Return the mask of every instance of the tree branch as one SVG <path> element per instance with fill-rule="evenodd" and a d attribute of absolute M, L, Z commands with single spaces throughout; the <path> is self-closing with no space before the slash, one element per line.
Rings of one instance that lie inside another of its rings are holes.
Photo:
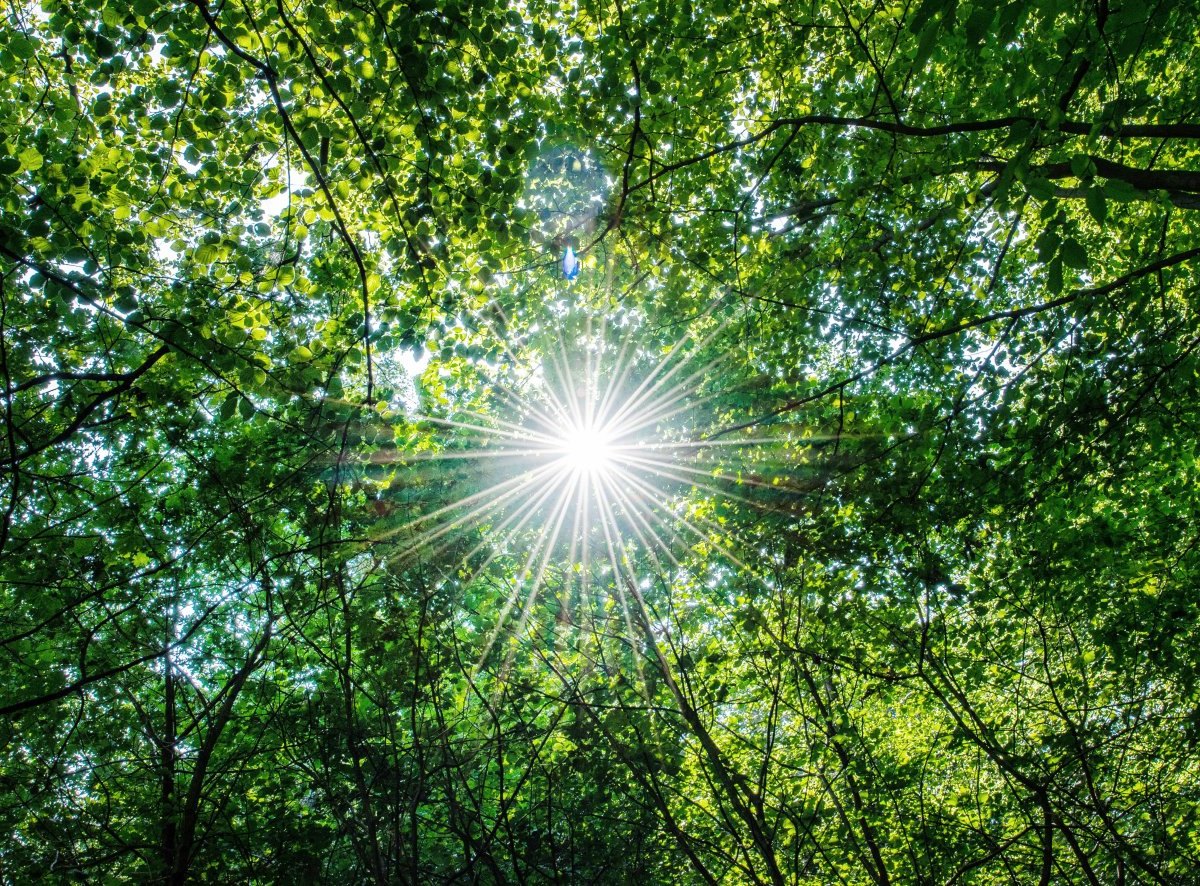
<path fill-rule="evenodd" d="M 845 386 L 864 380 L 919 346 L 999 321 L 1017 319 L 1067 305 L 1080 298 L 1104 295 L 1117 290 L 1137 279 L 1185 262 L 1200 255 L 1199 247 L 1151 263 L 1101 286 L 1074 290 L 1058 298 L 1035 305 L 995 312 L 965 321 L 959 324 L 913 337 L 890 354 L 865 369 L 836 381 L 813 393 L 787 403 L 769 412 L 750 420 L 723 428 L 703 439 L 712 440 L 756 426 L 842 390 Z"/>

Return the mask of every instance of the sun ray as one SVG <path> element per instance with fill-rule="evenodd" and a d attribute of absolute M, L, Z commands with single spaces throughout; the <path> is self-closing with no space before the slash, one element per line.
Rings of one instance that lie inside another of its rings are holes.
<path fill-rule="evenodd" d="M 626 469 L 633 468 L 676 483 L 690 489 L 702 490 L 720 499 L 725 499 L 738 502 L 759 510 L 768 510 L 777 511 L 778 509 L 767 506 L 748 497 L 722 489 L 684 474 L 676 473 L 666 467 L 661 467 L 653 469 L 638 465 L 626 464 Z M 706 477 L 712 475 L 701 473 Z"/>
<path fill-rule="evenodd" d="M 426 461 L 430 462 L 463 460 L 474 461 L 483 459 L 522 458 L 544 456 L 547 450 L 546 446 L 537 448 L 487 449 L 478 449 L 401 453 L 381 459 L 374 459 L 372 463 L 379 464 L 399 463 L 404 464 Z"/>
<path fill-rule="evenodd" d="M 466 581 L 468 585 L 480 576 L 488 566 L 506 552 L 508 545 L 530 522 L 547 499 L 555 493 L 562 480 L 561 476 L 535 497 L 531 496 L 493 528 L 489 536 L 482 539 L 460 559 L 462 563 L 467 564 L 485 547 L 491 547 L 491 552 Z"/>
<path fill-rule="evenodd" d="M 673 405 L 685 399 L 696 400 L 694 396 L 699 382 L 705 374 L 727 360 L 727 355 L 719 355 L 708 363 L 699 367 L 681 380 L 667 388 L 660 390 L 674 375 L 682 369 L 683 365 L 674 367 L 660 378 L 653 386 L 636 399 L 632 398 L 624 404 L 621 410 L 608 419 L 615 424 L 622 424 L 626 421 L 625 414 L 636 415 L 641 421 L 641 416 L 657 414 L 665 405 Z"/>
<path fill-rule="evenodd" d="M 517 411 L 532 416 L 544 429 L 538 434 L 554 439 L 558 427 L 575 423 L 571 408 L 560 395 L 552 381 L 543 376 L 537 380 L 536 389 L 540 397 L 522 396 L 506 387 L 499 388 L 512 402 Z"/>
<path fill-rule="evenodd" d="M 488 408 L 454 408 L 446 417 L 415 416 L 443 430 L 446 449 L 390 458 L 401 463 L 480 461 L 488 486 L 379 535 L 386 540 L 407 533 L 404 557 L 420 551 L 439 556 L 476 525 L 480 534 L 455 551 L 463 587 L 487 580 L 499 560 L 512 578 L 483 629 L 476 673 L 485 667 L 507 674 L 518 651 L 539 638 L 558 637 L 571 644 L 621 638 L 630 648 L 639 673 L 668 626 L 652 623 L 647 605 L 709 559 L 728 564 L 757 579 L 738 527 L 717 524 L 711 508 L 721 501 L 738 502 L 763 511 L 779 511 L 779 497 L 801 493 L 787 481 L 795 466 L 790 453 L 823 440 L 788 425 L 788 433 L 706 440 L 704 424 L 717 409 L 707 405 L 733 390 L 719 385 L 728 356 L 718 347 L 730 321 L 712 316 L 712 305 L 683 334 L 654 349 L 643 346 L 644 321 L 636 314 L 573 316 L 555 306 L 551 323 L 532 329 L 529 350 L 516 349 L 481 315 L 509 358 L 496 364 L 478 364 Z M 665 577 L 664 589 L 645 584 L 647 574 Z M 557 621 L 543 619 L 556 599 Z"/>
<path fill-rule="evenodd" d="M 508 618 L 521 595 L 521 591 L 533 561 L 546 537 L 547 527 L 544 523 L 537 535 L 522 569 L 517 573 L 516 578 L 512 583 L 513 589 L 509 595 L 482 650 L 475 668 L 476 673 L 481 670 L 500 636 L 508 622 Z"/>
<path fill-rule="evenodd" d="M 596 423 L 595 407 L 597 398 L 597 393 L 595 386 L 598 371 L 595 362 L 597 355 L 593 347 L 584 346 L 584 358 L 585 408 L 584 421 L 585 425 L 591 427 Z M 593 342 L 593 316 L 590 312 L 586 317 L 585 342 Z M 604 323 L 603 316 L 600 322 Z"/>
<path fill-rule="evenodd" d="M 767 489 L 779 492 L 792 492 L 794 488 L 778 483 L 771 483 L 751 477 L 736 476 L 720 471 L 714 472 L 644 456 L 625 455 L 621 461 L 637 465 L 643 465 L 646 470 L 658 472 L 669 468 L 685 474 L 712 479 L 720 479 L 737 485 Z M 734 497 L 734 494 L 724 490 L 711 490 L 725 496 Z M 743 499 L 746 503 L 755 504 L 748 499 Z"/>
<path fill-rule="evenodd" d="M 752 572 L 751 568 L 719 541 L 699 529 L 685 516 L 673 512 L 654 495 L 650 494 L 646 496 L 648 504 L 661 510 L 699 538 L 719 549 L 727 557 L 738 566 Z M 623 476 L 627 481 L 643 489 L 653 493 L 653 489 L 643 482 L 628 472 L 618 468 L 617 472 Z"/>
<path fill-rule="evenodd" d="M 656 424 L 663 424 L 684 412 L 693 411 L 719 396 L 717 392 L 696 396 L 688 389 L 673 395 L 670 400 L 658 401 L 636 417 L 619 426 L 622 434 L 627 436 L 634 435 L 643 429 Z"/>
<path fill-rule="evenodd" d="M 529 428 L 528 423 L 522 424 L 501 420 L 494 420 L 502 427 L 508 429 L 522 439 L 531 439 L 546 443 L 554 440 L 553 432 L 544 432 Z M 484 421 L 489 420 L 489 416 L 469 410 L 462 410 L 462 414 Z M 528 410 L 533 407 L 533 403 L 527 399 L 519 401 Z M 555 426 L 551 424 L 547 426 L 551 429 Z M 509 393 L 504 391 L 505 395 Z"/>
<path fill-rule="evenodd" d="M 566 344 L 560 336 L 553 357 L 562 387 L 563 399 L 570 411 L 573 422 L 577 425 L 584 425 L 587 421 L 585 413 L 581 405 L 573 374 L 570 368 L 570 361 L 565 352 Z"/>
<path fill-rule="evenodd" d="M 608 423 L 608 412 L 609 404 L 624 384 L 633 368 L 633 358 L 630 351 L 634 336 L 631 327 L 623 337 L 621 346 L 614 362 L 614 369 L 604 394 L 597 404 L 596 409 L 596 422 L 601 423 Z"/>
<path fill-rule="evenodd" d="M 532 576 L 533 580 L 517 626 L 511 635 L 519 641 L 537 598 L 544 572 L 560 530 L 563 516 L 572 499 L 569 493 L 560 499 L 555 515 L 551 519 L 554 529 L 550 530 L 550 523 L 543 524 L 515 584 L 514 593 L 510 597 L 480 658 L 480 667 L 487 658 L 506 622 L 507 618 L 520 595 L 520 587 Z M 535 575 L 530 568 L 544 548 L 545 553 Z M 501 670 L 505 673 L 511 664 L 512 650 L 506 656 Z"/>
<path fill-rule="evenodd" d="M 703 440 L 684 440 L 675 442 L 657 443 L 643 443 L 631 448 L 652 450 L 700 449 L 714 447 L 740 447 L 769 446 L 793 442 L 789 437 L 763 438 Z M 826 438 L 809 437 L 805 442 L 823 439 L 835 439 L 830 436 Z"/>
<path fill-rule="evenodd" d="M 628 640 L 640 683 L 644 686 L 645 680 L 641 665 L 642 657 L 637 654 L 639 644 L 637 633 L 634 629 L 631 615 L 622 585 L 622 567 L 627 561 L 623 552 L 619 558 L 616 550 L 621 546 L 614 543 L 614 534 L 620 542 L 619 530 L 607 502 L 599 498 L 599 505 L 602 514 L 601 520 L 619 604 L 624 618 Z"/>
<path fill-rule="evenodd" d="M 463 507 L 481 500 L 485 502 L 470 513 L 481 514 L 494 509 L 497 505 L 497 499 L 507 500 L 507 493 L 500 497 L 499 493 L 511 486 L 523 487 L 538 481 L 541 477 L 553 474 L 555 466 L 543 464 L 502 482 L 494 484 L 476 493 L 448 504 L 379 535 L 375 540 L 380 541 L 386 540 L 414 527 L 454 512 Z"/>
<path fill-rule="evenodd" d="M 683 568 L 669 546 L 665 543 L 641 513 L 645 508 L 635 499 L 622 491 L 610 477 L 604 477 L 603 482 L 609 487 L 607 493 L 623 504 L 630 513 L 632 519 L 641 524 L 654 542 L 677 569 Z M 661 564 L 653 550 L 653 546 L 646 540 L 635 525 L 634 530 L 657 568 L 661 571 Z M 674 532 L 668 524 L 667 529 Z"/>
<path fill-rule="evenodd" d="M 605 417 L 606 422 L 619 427 L 626 413 L 642 408 L 643 402 L 653 395 L 658 389 L 686 367 L 696 356 L 702 348 L 707 346 L 727 325 L 723 323 L 703 338 L 699 344 L 683 359 L 674 365 L 670 365 L 671 360 L 691 336 L 688 332 L 662 357 L 656 366 L 615 415 Z M 724 359 L 723 355 L 716 358 L 713 363 L 717 363 Z"/>
<path fill-rule="evenodd" d="M 484 425 L 479 425 L 446 418 L 419 415 L 414 416 L 414 420 L 425 421 L 446 427 L 471 431 L 501 438 L 518 440 L 526 442 L 532 439 L 541 440 L 552 442 L 554 438 L 549 435 L 538 432 L 522 426 L 518 431 L 506 431 L 500 428 L 490 428 Z"/>
<path fill-rule="evenodd" d="M 518 641 L 523 635 L 531 616 L 543 583 L 548 564 L 561 531 L 566 512 L 573 499 L 573 495 L 569 493 L 561 499 L 556 513 L 553 518 L 553 528 L 546 537 L 537 571 L 533 576 L 526 602 L 513 635 Z M 506 665 L 510 665 L 515 649 L 510 651 Z M 577 475 L 574 479 L 577 485 L 580 479 Z"/>

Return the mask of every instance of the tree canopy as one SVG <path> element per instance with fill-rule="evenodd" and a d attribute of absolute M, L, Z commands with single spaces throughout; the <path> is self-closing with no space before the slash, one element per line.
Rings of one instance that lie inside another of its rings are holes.
<path fill-rule="evenodd" d="M 1200 883 L 1200 400 L 1200 207 L 1199 4 L 1102 0 L 520 0 L 12 1 L 0 8 L 0 877 L 7 882 L 973 884 Z"/>

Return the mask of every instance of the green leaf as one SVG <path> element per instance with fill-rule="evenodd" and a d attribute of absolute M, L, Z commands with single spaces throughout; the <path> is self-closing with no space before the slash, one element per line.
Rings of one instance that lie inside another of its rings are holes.
<path fill-rule="evenodd" d="M 1035 243 L 1035 248 L 1037 252 L 1039 260 L 1044 263 L 1048 262 L 1055 256 L 1059 254 L 1061 242 L 1061 238 L 1053 228 L 1046 228 L 1039 236 Z"/>
<path fill-rule="evenodd" d="M 1085 199 L 1088 210 L 1098 225 L 1104 226 L 1107 219 L 1108 210 L 1104 187 L 1092 186 L 1087 189 L 1085 195 Z"/>
<path fill-rule="evenodd" d="M 1083 179 L 1090 179 L 1095 176 L 1096 167 L 1091 157 L 1085 154 L 1075 154 L 1071 159 L 1069 164 L 1073 174 L 1078 178 Z"/>
<path fill-rule="evenodd" d="M 1088 260 L 1087 253 L 1082 244 L 1072 237 L 1068 237 L 1061 242 L 1061 255 L 1064 263 L 1069 267 L 1082 270 L 1088 268 Z"/>
<path fill-rule="evenodd" d="M 114 306 L 120 311 L 127 314 L 137 309 L 138 303 L 134 290 L 130 287 L 124 287 L 118 292 L 117 296 L 114 300 Z"/>
<path fill-rule="evenodd" d="M 1106 198 L 1119 202 L 1130 202 L 1138 198 L 1141 192 L 1132 185 L 1122 180 L 1114 179 L 1107 179 L 1103 186 L 1103 193 Z"/>
<path fill-rule="evenodd" d="M 17 33 L 12 36 L 7 45 L 8 50 L 17 58 L 23 60 L 29 60 L 35 55 L 37 46 L 35 43 L 23 34 Z"/>
<path fill-rule="evenodd" d="M 99 34 L 94 34 L 93 39 L 96 52 L 101 59 L 106 59 L 112 57 L 115 53 L 115 48 L 112 42 L 105 35 Z"/>
<path fill-rule="evenodd" d="M 1056 195 L 1056 189 L 1049 179 L 1035 174 L 1030 174 L 1027 178 L 1025 183 L 1027 189 L 1031 195 L 1040 200 L 1045 201 L 1053 199 Z"/>
<path fill-rule="evenodd" d="M 151 0 L 8 3 L 0 43 L 0 357 L 6 377 L 0 499 L 0 767 L 4 881 L 440 882 L 705 883 L 1035 882 L 1042 872 L 1044 800 L 1055 803 L 1084 840 L 1090 881 L 1116 883 L 1131 859 L 1156 882 L 1188 882 L 1197 852 L 1200 523 L 1195 272 L 1195 213 L 1151 183 L 1195 171 L 1196 3 L 1109 3 L 1102 34 L 1093 3 L 1044 0 L 458 2 L 156 4 Z M 1097 176 L 1107 162 L 1145 171 L 1145 191 Z M 587 265 L 572 282 L 560 272 L 569 245 Z M 1061 95 L 1086 59 L 1088 72 L 1065 114 Z M 1097 790 L 1079 790 L 1079 737 Z M 1071 832 L 1054 832 L 1066 881 Z M 1109 294 L 1054 302 L 1074 286 Z"/>
<path fill-rule="evenodd" d="M 957 0 L 922 0 L 921 4 L 909 20 L 908 25 L 911 31 L 920 32 L 926 27 L 926 23 L 931 21 L 935 16 L 944 17 L 955 8 Z"/>
<path fill-rule="evenodd" d="M 991 29 L 996 15 L 995 9 L 991 4 L 981 3 L 974 7 L 965 24 L 964 29 L 968 48 L 973 49 L 979 45 Z"/>
<path fill-rule="evenodd" d="M 21 168 L 27 171 L 35 171 L 41 168 L 44 162 L 42 154 L 32 145 L 27 145 L 18 153 L 17 158 L 20 162 Z"/>
<path fill-rule="evenodd" d="M 1056 256 L 1047 266 L 1047 289 L 1053 294 L 1061 292 L 1063 288 L 1063 261 L 1060 256 Z"/>

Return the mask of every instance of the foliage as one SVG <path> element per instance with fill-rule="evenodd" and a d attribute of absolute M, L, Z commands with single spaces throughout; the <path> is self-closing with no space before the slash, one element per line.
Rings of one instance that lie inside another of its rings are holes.
<path fill-rule="evenodd" d="M 1200 685 L 1198 359 L 1197 3 L 923 0 L 448 3 L 46 0 L 4 5 L 0 37 L 0 438 L 0 875 L 7 881 L 930 883 L 1188 883 L 1200 867 Z M 518 620 L 509 613 L 541 516 L 507 534 L 499 513 L 432 538 L 419 534 L 497 480 L 485 459 L 469 460 L 468 422 L 504 422 L 537 367 L 582 360 L 580 321 L 619 331 L 632 378 L 652 378 L 659 360 L 686 359 L 688 401 L 653 429 L 665 438 L 719 442 L 663 483 L 664 547 L 633 545 L 589 586 L 573 558 L 549 548 L 544 588 Z M 584 267 L 569 287 L 558 269 L 569 245 Z"/>

